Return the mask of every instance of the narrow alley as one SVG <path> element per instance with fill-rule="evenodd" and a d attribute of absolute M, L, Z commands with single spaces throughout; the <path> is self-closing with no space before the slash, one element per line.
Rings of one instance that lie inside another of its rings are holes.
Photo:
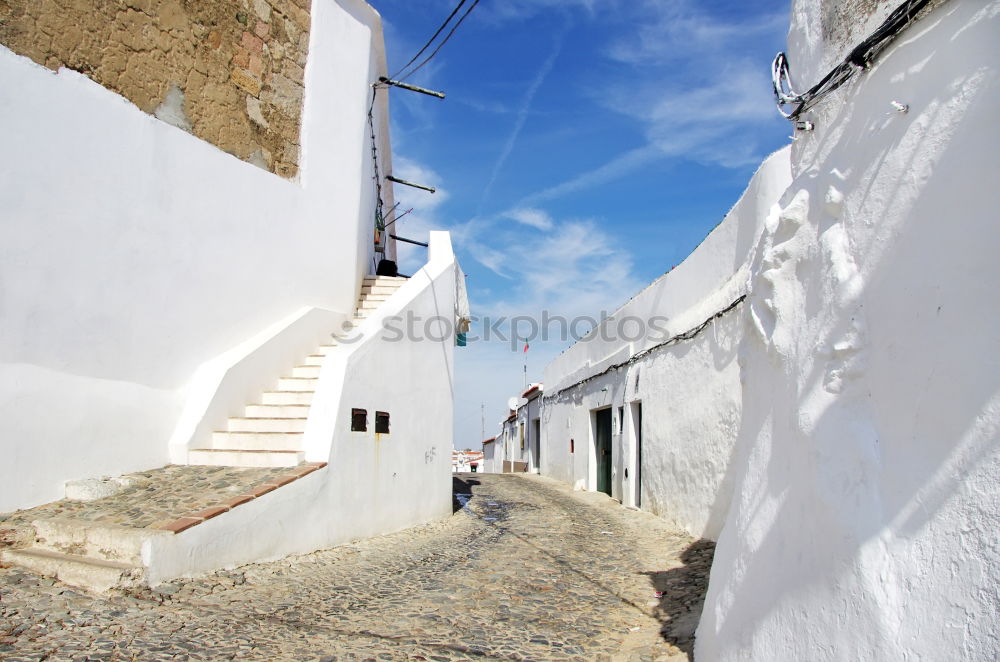
<path fill-rule="evenodd" d="M 599 493 L 575 492 L 565 485 L 539 476 L 456 474 L 454 515 L 438 522 L 312 554 L 248 566 L 129 593 L 97 598 L 14 568 L 0 569 L 0 656 L 5 660 L 373 660 L 689 660 L 714 545 L 693 539 L 650 514 L 626 509 Z"/>

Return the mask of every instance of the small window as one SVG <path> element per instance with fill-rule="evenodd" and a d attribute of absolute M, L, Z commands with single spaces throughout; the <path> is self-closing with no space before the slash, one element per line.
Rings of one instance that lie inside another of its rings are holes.
<path fill-rule="evenodd" d="M 362 432 L 367 431 L 367 411 L 364 409 L 352 408 L 351 421 L 351 431 L 360 431 Z"/>
<path fill-rule="evenodd" d="M 390 430 L 390 416 L 388 412 L 377 411 L 375 414 L 375 432 L 381 434 L 388 434 Z"/>
<path fill-rule="evenodd" d="M 569 451 L 572 455 L 574 452 L 574 448 L 575 442 L 574 444 L 574 439 L 570 439 L 569 446 L 570 444 L 570 448 Z"/>
<path fill-rule="evenodd" d="M 624 406 L 618 408 L 618 433 L 623 435 L 624 431 Z"/>

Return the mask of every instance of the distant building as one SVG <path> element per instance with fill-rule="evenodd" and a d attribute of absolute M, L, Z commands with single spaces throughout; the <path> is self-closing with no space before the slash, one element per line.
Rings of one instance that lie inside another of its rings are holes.
<path fill-rule="evenodd" d="M 452 450 L 452 472 L 477 472 L 481 471 L 484 455 L 483 451 L 461 450 Z"/>
<path fill-rule="evenodd" d="M 498 445 L 496 437 L 482 441 L 483 455 L 483 463 L 480 471 L 484 473 L 500 473 L 502 470 L 502 464 L 497 455 Z"/>

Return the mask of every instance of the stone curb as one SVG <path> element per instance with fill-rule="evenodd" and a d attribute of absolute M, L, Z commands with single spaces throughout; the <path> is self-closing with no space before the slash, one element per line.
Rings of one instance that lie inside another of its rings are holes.
<path fill-rule="evenodd" d="M 294 472 L 279 477 L 262 484 L 251 491 L 194 513 L 185 514 L 172 521 L 155 527 L 157 529 L 171 532 L 177 534 L 253 500 L 278 488 L 291 483 L 301 478 L 327 466 L 328 462 L 312 462 L 295 468 Z"/>

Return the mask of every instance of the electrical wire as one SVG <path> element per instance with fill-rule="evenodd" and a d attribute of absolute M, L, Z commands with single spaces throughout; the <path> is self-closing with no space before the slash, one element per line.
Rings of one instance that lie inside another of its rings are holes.
<path fill-rule="evenodd" d="M 374 124 L 374 115 L 373 111 L 378 89 L 384 85 L 372 84 L 372 96 L 367 115 L 368 123 L 370 128 L 371 146 L 376 197 L 375 222 L 375 229 L 381 231 L 385 230 L 384 218 L 383 214 L 384 206 L 382 195 L 381 177 L 379 173 L 379 166 L 376 134 Z"/>
<path fill-rule="evenodd" d="M 550 401 L 555 399 L 565 392 L 580 386 L 603 376 L 634 364 L 655 352 L 683 341 L 691 340 L 707 328 L 716 320 L 721 318 L 731 311 L 735 309 L 747 299 L 745 294 L 738 297 L 727 306 L 717 312 L 697 326 L 684 332 L 680 333 L 635 354 L 625 360 L 608 366 L 603 370 L 571 384 L 551 394 L 544 395 L 543 400 Z"/>
<path fill-rule="evenodd" d="M 792 121 L 798 120 L 801 115 L 812 108 L 824 97 L 840 87 L 858 71 L 868 67 L 871 62 L 904 30 L 917 19 L 917 14 L 932 0 L 906 0 L 896 8 L 872 34 L 849 52 L 842 62 L 827 73 L 819 82 L 804 93 L 797 93 L 791 84 L 787 55 L 783 52 L 778 52 L 772 64 L 772 85 L 779 112 L 786 118 Z M 785 106 L 792 106 L 787 112 Z"/>
<path fill-rule="evenodd" d="M 413 69 L 407 73 L 400 80 L 404 81 L 418 71 L 430 61 L 435 56 L 454 34 L 458 28 L 475 8 L 478 4 L 480 0 L 474 0 L 473 2 L 431 54 Z"/>
<path fill-rule="evenodd" d="M 401 74 L 427 50 L 458 12 L 467 0 L 461 0 L 458 4 L 452 11 L 445 21 L 441 25 L 434 34 L 414 56 L 390 78 L 396 79 Z"/>

